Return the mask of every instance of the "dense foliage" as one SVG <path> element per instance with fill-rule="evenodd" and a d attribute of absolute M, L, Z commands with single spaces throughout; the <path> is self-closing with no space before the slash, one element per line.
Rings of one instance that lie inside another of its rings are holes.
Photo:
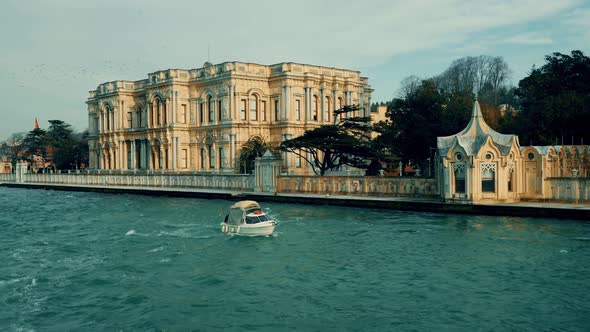
<path fill-rule="evenodd" d="M 580 51 L 572 51 L 570 55 L 556 53 L 546 56 L 546 62 L 541 68 L 533 68 L 530 74 L 519 82 L 516 96 L 520 99 L 522 111 L 509 125 L 519 135 L 522 143 L 539 145 L 550 144 L 579 144 L 583 140 L 586 144 L 590 143 L 590 131 L 588 127 L 590 120 L 590 58 L 586 56 Z"/>
<path fill-rule="evenodd" d="M 60 120 L 49 120 L 50 125 L 47 131 L 40 128 L 36 128 L 25 134 L 12 134 L 8 140 L 0 145 L 0 155 L 7 157 L 11 161 L 14 170 L 17 160 L 23 160 L 28 162 L 37 167 L 44 168 L 46 162 L 50 162 L 55 170 L 78 169 L 83 167 L 88 164 L 88 146 L 87 133 L 74 133 L 70 125 Z"/>
<path fill-rule="evenodd" d="M 277 148 L 272 146 L 268 143 L 262 138 L 255 136 L 250 138 L 249 138 L 247 142 L 243 144 L 241 149 L 239 158 L 240 168 L 240 173 L 250 173 L 254 170 L 255 164 L 255 159 L 264 155 L 266 151 L 270 151 L 275 155 Z"/>

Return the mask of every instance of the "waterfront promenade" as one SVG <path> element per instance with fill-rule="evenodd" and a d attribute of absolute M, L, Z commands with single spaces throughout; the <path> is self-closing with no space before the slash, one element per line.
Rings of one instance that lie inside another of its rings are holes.
<path fill-rule="evenodd" d="M 118 194 L 132 194 L 156 196 L 186 197 L 233 200 L 250 199 L 254 200 L 315 205 L 327 205 L 413 211 L 504 216 L 513 216 L 590 220 L 590 205 L 582 204 L 547 202 L 525 202 L 500 204 L 460 204 L 446 203 L 434 198 L 364 196 L 356 195 L 333 195 L 290 193 L 263 193 L 246 191 L 171 187 L 151 187 L 100 185 L 48 184 L 22 183 L 0 183 L 0 186 L 19 188 L 72 191 L 98 192 Z"/>

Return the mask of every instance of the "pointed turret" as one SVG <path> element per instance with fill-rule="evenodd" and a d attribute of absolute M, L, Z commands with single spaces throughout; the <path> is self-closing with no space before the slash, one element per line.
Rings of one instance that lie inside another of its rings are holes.
<path fill-rule="evenodd" d="M 36 116 L 35 119 L 35 125 L 34 129 L 39 129 L 39 126 L 38 121 Z"/>
<path fill-rule="evenodd" d="M 455 135 L 437 138 L 437 146 L 440 154 L 443 155 L 456 143 L 462 147 L 468 155 L 477 155 L 481 147 L 486 141 L 488 137 L 491 138 L 492 142 L 496 145 L 502 154 L 506 154 L 510 151 L 510 147 L 514 141 L 518 142 L 515 135 L 508 135 L 499 133 L 494 130 L 486 123 L 481 111 L 476 95 L 473 106 L 471 118 L 467 126 L 460 132 Z"/>

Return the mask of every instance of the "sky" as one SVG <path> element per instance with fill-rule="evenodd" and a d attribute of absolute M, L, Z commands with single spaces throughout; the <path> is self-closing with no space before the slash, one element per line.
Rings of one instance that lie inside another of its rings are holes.
<path fill-rule="evenodd" d="M 573 50 L 580 50 L 590 56 L 590 0 L 470 0 L 418 0 L 408 1 L 386 0 L 299 0 L 295 1 L 263 0 L 236 1 L 232 0 L 203 1 L 198 0 L 3 0 L 0 16 L 0 142 L 14 133 L 31 131 L 36 116 L 41 127 L 47 129 L 49 120 L 58 119 L 70 123 L 77 132 L 87 129 L 87 94 L 101 83 L 118 80 L 139 80 L 147 78 L 148 73 L 171 68 L 193 69 L 202 67 L 204 62 L 220 63 L 227 61 L 251 62 L 269 65 L 284 62 L 293 62 L 356 70 L 369 79 L 373 92 L 372 102 L 389 101 L 398 94 L 401 79 L 411 75 L 425 78 L 440 74 L 456 59 L 467 56 L 489 55 L 503 57 L 512 71 L 511 82 L 515 85 L 530 72 L 532 66 L 542 66 L 546 55 L 556 52 L 568 54 Z"/>

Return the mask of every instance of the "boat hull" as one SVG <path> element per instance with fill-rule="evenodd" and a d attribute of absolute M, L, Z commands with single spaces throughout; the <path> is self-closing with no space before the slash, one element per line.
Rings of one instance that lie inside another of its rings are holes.
<path fill-rule="evenodd" d="M 276 225 L 276 223 L 272 221 L 262 222 L 254 224 L 243 224 L 239 226 L 235 225 L 230 225 L 225 223 L 221 223 L 221 228 L 222 232 L 232 234 L 248 236 L 267 236 L 272 234 Z"/>

